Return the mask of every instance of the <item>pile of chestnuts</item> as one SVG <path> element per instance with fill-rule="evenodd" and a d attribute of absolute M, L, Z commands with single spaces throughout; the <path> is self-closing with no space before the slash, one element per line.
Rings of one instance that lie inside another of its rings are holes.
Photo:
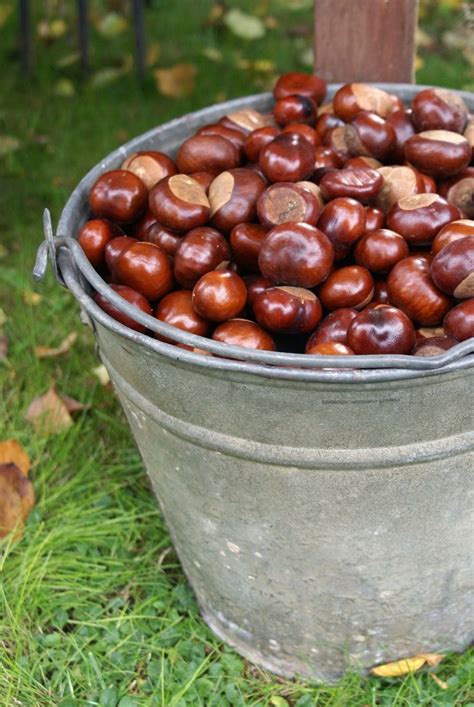
<path fill-rule="evenodd" d="M 474 121 L 461 97 L 443 88 L 422 89 L 407 108 L 399 98 L 373 86 L 357 83 L 343 85 L 330 103 L 323 103 L 327 84 L 316 75 L 294 72 L 281 76 L 274 87 L 275 104 L 271 115 L 247 108 L 224 116 L 217 123 L 205 125 L 181 144 L 174 159 L 156 150 L 130 154 L 120 168 L 102 174 L 90 190 L 91 218 L 78 233 L 78 241 L 92 265 L 117 294 L 146 313 L 187 332 L 232 345 L 256 349 L 332 355 L 391 354 L 437 355 L 474 335 Z M 126 316 L 98 293 L 95 302 L 111 316 L 134 330 L 146 333 L 145 327 Z M 176 344 L 201 354 L 207 351 Z"/>

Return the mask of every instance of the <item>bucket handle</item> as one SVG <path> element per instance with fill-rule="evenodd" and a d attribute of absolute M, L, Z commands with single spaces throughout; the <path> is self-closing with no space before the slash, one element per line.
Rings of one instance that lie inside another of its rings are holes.
<path fill-rule="evenodd" d="M 69 251 L 68 266 L 76 272 L 67 273 L 67 279 L 79 276 L 120 311 L 132 319 L 166 340 L 207 351 L 222 358 L 253 362 L 266 365 L 315 369 L 327 368 L 356 369 L 390 369 L 433 370 L 458 361 L 469 354 L 474 354 L 474 338 L 461 342 L 439 356 L 427 357 L 420 357 L 401 355 L 324 356 L 263 351 L 228 345 L 186 332 L 146 314 L 117 294 L 97 273 L 89 262 L 77 240 L 69 236 L 58 235 L 54 238 L 50 211 L 45 209 L 43 220 L 45 239 L 39 246 L 33 271 L 33 277 L 40 281 L 45 275 L 48 259 L 51 263 L 56 280 L 64 287 L 71 289 L 63 277 L 59 265 L 60 251 L 64 250 Z M 107 319 L 109 328 L 116 330 L 123 326 L 100 310 Z M 90 301 L 88 308 L 96 307 L 95 303 L 87 296 Z"/>

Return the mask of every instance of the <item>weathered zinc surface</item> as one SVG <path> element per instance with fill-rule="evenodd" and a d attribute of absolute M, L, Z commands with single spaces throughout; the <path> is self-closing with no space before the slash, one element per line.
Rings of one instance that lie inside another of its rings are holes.
<path fill-rule="evenodd" d="M 133 432 L 183 566 L 195 592 L 204 618 L 214 631 L 244 655 L 278 673 L 335 681 L 349 667 L 364 670 L 376 663 L 425 651 L 462 650 L 473 640 L 472 477 L 474 442 L 472 428 L 474 355 L 470 355 L 433 370 L 427 360 L 425 369 L 393 368 L 363 371 L 307 370 L 285 366 L 273 369 L 265 365 L 198 356 L 126 329 L 96 308 L 87 294 L 87 286 L 72 267 L 72 255 L 63 249 L 59 257 L 62 273 L 96 331 L 99 352 L 110 373 Z M 171 151 L 186 135 L 230 110 L 225 104 L 176 121 L 144 135 L 107 158 L 85 178 L 66 205 L 57 233 L 74 236 L 87 216 L 87 192 L 100 171 L 117 166 L 125 154 L 147 147 Z M 233 110 L 243 105 L 266 109 L 271 99 L 265 95 L 231 103 Z M 408 99 L 416 89 L 402 86 L 397 92 Z M 463 95 L 472 108 L 474 97 Z"/>

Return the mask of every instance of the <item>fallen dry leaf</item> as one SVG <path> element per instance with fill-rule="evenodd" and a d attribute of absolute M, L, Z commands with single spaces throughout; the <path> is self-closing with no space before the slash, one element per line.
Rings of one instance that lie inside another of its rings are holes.
<path fill-rule="evenodd" d="M 15 439 L 0 441 L 0 464 L 15 464 L 25 476 L 27 476 L 31 467 L 31 460 L 21 444 Z"/>
<path fill-rule="evenodd" d="M 65 404 L 52 386 L 46 394 L 36 397 L 29 405 L 25 418 L 28 421 L 34 426 L 37 431 L 44 435 L 48 435 L 57 434 L 69 428 L 73 423 L 71 416 Z"/>
<path fill-rule="evenodd" d="M 36 357 L 41 359 L 44 358 L 52 358 L 64 355 L 69 352 L 71 348 L 77 339 L 77 332 L 73 331 L 56 347 L 52 348 L 43 346 L 38 346 L 34 349 Z"/>
<path fill-rule="evenodd" d="M 224 15 L 224 22 L 227 27 L 232 33 L 240 38 L 248 40 L 253 40 L 258 39 L 264 36 L 266 32 L 266 28 L 264 22 L 258 17 L 246 13 L 237 8 L 232 8 Z"/>
<path fill-rule="evenodd" d="M 61 395 L 61 398 L 67 409 L 69 413 L 73 413 L 83 411 L 91 408 L 91 404 L 85 404 L 69 396 L 65 395 Z"/>
<path fill-rule="evenodd" d="M 0 335 L 0 361 L 2 361 L 6 359 L 8 354 L 8 346 L 9 342 L 7 337 L 3 335 Z"/>
<path fill-rule="evenodd" d="M 76 91 L 74 83 L 70 79 L 62 78 L 57 81 L 54 86 L 54 91 L 55 95 L 62 97 L 71 97 L 75 95 Z"/>
<path fill-rule="evenodd" d="M 19 539 L 22 534 L 22 530 L 24 522 L 33 506 L 35 501 L 34 491 L 32 483 L 21 471 L 16 465 L 12 463 L 0 464 L 0 537 L 4 537 L 9 534 L 12 530 L 16 529 L 15 535 L 15 539 Z"/>
<path fill-rule="evenodd" d="M 20 148 L 21 144 L 20 140 L 14 136 L 6 135 L 0 135 L 0 157 L 9 154 L 14 151 Z"/>
<path fill-rule="evenodd" d="M 102 386 L 106 386 L 110 382 L 110 378 L 109 374 L 107 370 L 103 364 L 102 364 L 92 369 L 92 373 L 98 378 L 99 382 Z"/>
<path fill-rule="evenodd" d="M 109 12 L 99 20 L 96 26 L 97 31 L 104 37 L 111 38 L 121 34 L 128 29 L 128 22 L 126 17 L 115 12 Z"/>
<path fill-rule="evenodd" d="M 161 48 L 159 42 L 152 42 L 147 46 L 146 55 L 146 66 L 151 67 L 158 62 L 161 52 Z"/>
<path fill-rule="evenodd" d="M 430 673 L 431 678 L 432 678 L 441 689 L 445 690 L 449 687 L 447 683 L 439 678 L 435 673 Z"/>
<path fill-rule="evenodd" d="M 23 292 L 23 301 L 26 305 L 31 306 L 36 306 L 42 302 L 43 296 L 36 292 L 35 292 L 28 289 Z"/>
<path fill-rule="evenodd" d="M 197 71 L 196 66 L 190 63 L 180 63 L 168 69 L 155 69 L 153 73 L 156 81 L 157 88 L 163 95 L 174 98 L 184 97 L 190 95 L 194 90 Z"/>
<path fill-rule="evenodd" d="M 418 670 L 426 664 L 433 667 L 439 664 L 444 657 L 444 655 L 438 654 L 420 654 L 415 656 L 406 658 L 401 660 L 377 666 L 371 669 L 371 674 L 380 677 L 399 677 Z"/>

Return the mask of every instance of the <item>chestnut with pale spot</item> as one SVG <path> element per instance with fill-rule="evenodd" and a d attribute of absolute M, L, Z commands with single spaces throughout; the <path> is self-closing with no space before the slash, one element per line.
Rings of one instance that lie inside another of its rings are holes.
<path fill-rule="evenodd" d="M 266 186 L 264 180 L 254 171 L 243 168 L 239 168 L 223 172 L 213 180 L 209 188 L 208 196 L 210 205 L 210 218 L 213 226 L 225 233 L 229 233 L 234 227 L 240 223 L 253 221 L 257 214 L 257 202 Z"/>
<path fill-rule="evenodd" d="M 423 246 L 430 245 L 441 228 L 452 221 L 462 218 L 461 212 L 437 194 L 428 194 L 424 193 L 411 196 L 407 196 L 400 199 L 393 205 L 387 216 L 386 222 L 388 228 L 402 235 L 411 246 Z"/>
<path fill-rule="evenodd" d="M 216 341 L 230 345 L 259 350 L 274 351 L 276 350 L 275 342 L 268 332 L 267 332 L 255 322 L 247 319 L 238 318 L 234 318 L 218 325 L 213 332 L 212 339 Z"/>
<path fill-rule="evenodd" d="M 303 334 L 308 333 L 314 329 L 322 317 L 322 308 L 318 297 L 310 290 L 298 287 L 281 286 L 268 288 L 255 297 L 253 308 L 256 320 L 263 328 L 275 333 L 284 334 Z"/>
<path fill-rule="evenodd" d="M 464 219 L 460 219 L 446 224 L 438 233 L 432 243 L 431 253 L 435 255 L 448 244 L 466 237 L 474 237 L 474 220 Z"/>
<path fill-rule="evenodd" d="M 471 237 L 465 237 L 454 241 L 442 248 L 434 258 L 431 264 L 431 276 L 436 286 L 448 294 L 452 295 L 458 299 L 466 299 L 474 297 L 474 239 Z"/>
<path fill-rule="evenodd" d="M 177 232 L 185 232 L 197 227 L 203 226 L 208 222 L 210 215 L 210 204 L 204 188 L 194 179 L 184 174 L 177 174 L 162 180 L 150 191 L 149 202 L 150 209 L 159 223 Z"/>
<path fill-rule="evenodd" d="M 457 340 L 448 336 L 441 336 L 437 337 L 433 337 L 417 343 L 413 351 L 413 355 L 418 356 L 439 356 L 457 344 Z"/>
<path fill-rule="evenodd" d="M 406 160 L 424 173 L 437 179 L 453 176 L 468 166 L 472 155 L 472 149 L 467 139 L 458 133 L 444 130 L 430 130 L 413 135 L 405 142 L 404 151 Z"/>
<path fill-rule="evenodd" d="M 230 128 L 240 130 L 243 134 L 248 134 L 253 131 L 265 127 L 275 127 L 275 121 L 272 114 L 264 114 L 254 109 L 247 108 L 232 112 L 221 118 L 218 122 L 221 124 Z"/>
<path fill-rule="evenodd" d="M 321 209 L 317 194 L 312 188 L 305 187 L 306 182 L 299 183 L 287 182 L 279 182 L 268 187 L 260 196 L 257 203 L 257 211 L 260 222 L 267 228 L 289 222 L 302 222 L 316 225 Z M 317 185 L 311 185 L 317 190 Z"/>
<path fill-rule="evenodd" d="M 387 213 L 398 200 L 402 198 L 416 195 L 424 192 L 424 182 L 420 173 L 412 167 L 406 166 L 382 166 L 377 170 L 383 179 L 383 184 L 375 200 L 375 204 L 378 208 Z"/>
<path fill-rule="evenodd" d="M 143 181 L 149 191 L 159 181 L 164 178 L 176 174 L 178 171 L 176 165 L 172 159 L 162 152 L 149 150 L 150 151 L 139 151 L 128 156 L 122 164 L 121 169 L 129 171 L 133 173 Z"/>
<path fill-rule="evenodd" d="M 345 139 L 350 152 L 354 155 L 358 155 L 371 157 L 381 160 L 385 160 L 390 155 L 394 148 L 396 143 L 396 134 L 391 124 L 375 113 L 367 111 L 362 111 L 353 118 L 350 124 L 345 126 Z"/>
<path fill-rule="evenodd" d="M 412 102 L 412 116 L 414 124 L 419 131 L 440 130 L 452 131 L 463 134 L 469 115 L 467 107 L 463 99 L 455 93 L 443 88 L 429 88 L 418 92 Z"/>
<path fill-rule="evenodd" d="M 333 99 L 334 113 L 345 122 L 350 122 L 360 111 L 370 111 L 385 119 L 395 108 L 390 94 L 383 90 L 363 83 L 351 83 L 345 85 L 337 91 Z"/>

